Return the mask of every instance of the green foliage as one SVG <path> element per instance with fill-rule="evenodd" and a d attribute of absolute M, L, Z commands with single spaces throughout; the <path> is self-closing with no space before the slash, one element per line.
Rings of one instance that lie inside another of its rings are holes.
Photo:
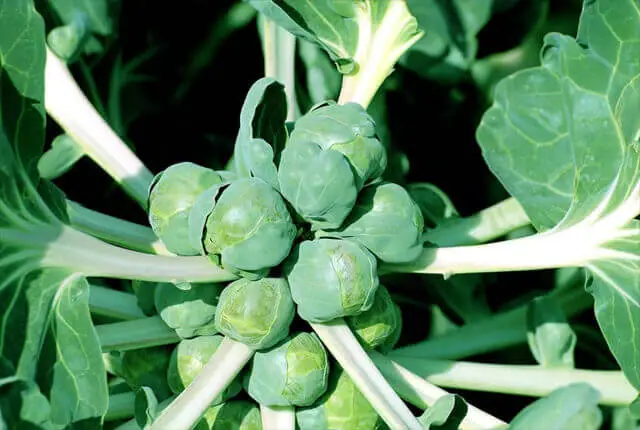
<path fill-rule="evenodd" d="M 527 338 L 532 352 L 537 361 L 543 366 L 550 367 L 574 367 L 574 351 L 577 340 L 576 335 L 567 322 L 563 312 L 553 300 L 546 297 L 533 299 L 527 308 Z"/>
<path fill-rule="evenodd" d="M 290 252 L 297 230 L 282 197 L 269 185 L 259 178 L 243 178 L 233 182 L 225 189 L 217 200 L 214 208 L 207 220 L 206 231 L 203 241 L 206 251 L 220 260 L 222 267 L 233 272 L 245 274 L 254 278 L 264 276 L 269 269 L 281 263 Z"/>
<path fill-rule="evenodd" d="M 310 406 L 326 391 L 329 372 L 329 364 L 326 350 L 315 334 L 300 332 L 268 350 L 256 352 L 245 376 L 244 385 L 250 396 L 260 404 L 270 406 Z"/>
<path fill-rule="evenodd" d="M 287 103 L 285 91 L 283 85 L 271 78 L 264 78 L 257 81 L 251 87 L 243 105 L 240 117 L 240 128 L 234 148 L 234 165 L 236 174 L 240 177 L 256 177 L 263 180 L 276 189 L 279 187 L 277 177 L 276 164 L 279 159 L 279 155 L 287 142 L 287 132 L 285 125 L 287 114 Z"/>
<path fill-rule="evenodd" d="M 155 288 L 155 308 L 158 314 L 169 327 L 173 328 L 180 337 L 187 338 L 202 335 L 212 335 L 216 333 L 214 322 L 218 298 L 222 290 L 222 286 L 218 284 L 193 284 L 189 290 L 183 290 L 170 283 L 159 283 Z"/>
<path fill-rule="evenodd" d="M 371 405 L 361 393 L 348 375 L 340 368 L 334 367 L 331 372 L 327 392 L 312 407 L 296 409 L 296 418 L 298 427 L 302 430 L 325 428 L 333 429 L 338 428 L 365 430 L 372 430 L 385 428 L 384 423 Z"/>
<path fill-rule="evenodd" d="M 402 329 L 402 317 L 400 307 L 394 303 L 388 291 L 383 285 L 379 285 L 375 294 L 371 308 L 357 315 L 345 318 L 345 320 L 365 349 L 378 349 L 384 353 L 392 350 L 399 339 Z"/>
<path fill-rule="evenodd" d="M 253 403 L 243 400 L 233 400 L 208 408 L 205 412 L 202 419 L 195 428 L 195 430 L 224 430 L 228 429 L 249 430 L 262 430 L 262 423 L 259 409 Z"/>
<path fill-rule="evenodd" d="M 199 255 L 199 249 L 191 246 L 189 239 L 189 218 L 190 212 L 198 197 L 205 191 L 214 185 L 222 183 L 223 179 L 217 172 L 190 162 L 174 164 L 156 176 L 150 190 L 149 201 L 149 222 L 157 236 L 163 241 L 168 250 L 179 255 Z"/>
<path fill-rule="evenodd" d="M 43 154 L 38 163 L 38 170 L 41 177 L 45 179 L 54 179 L 60 176 L 69 170 L 78 160 L 84 156 L 84 151 L 70 136 L 63 134 L 56 137 L 53 141 L 49 150 Z"/>
<path fill-rule="evenodd" d="M 134 403 L 134 417 L 137 424 L 140 428 L 144 428 L 147 426 L 152 424 L 156 417 L 158 412 L 158 401 L 152 389 L 148 387 L 144 386 L 136 391 Z"/>
<path fill-rule="evenodd" d="M 119 372 L 120 375 L 134 391 L 144 387 L 149 387 L 158 399 L 163 400 L 171 394 L 167 381 L 166 376 L 171 354 L 170 350 L 163 347 L 152 347 L 125 351 L 122 357 Z"/>
<path fill-rule="evenodd" d="M 377 274 L 377 263 L 375 257 L 362 246 L 349 240 L 325 239 L 302 242 L 294 251 L 285 264 L 286 276 L 290 286 L 293 300 L 298 306 L 298 313 L 303 319 L 313 322 L 325 322 L 336 318 L 358 314 L 371 308 L 379 281 Z"/>
<path fill-rule="evenodd" d="M 166 379 L 171 390 L 176 394 L 180 394 L 194 380 L 218 349 L 224 337 L 217 335 L 212 336 L 201 336 L 191 339 L 184 339 L 174 348 L 167 370 Z M 231 398 L 235 397 L 241 391 L 241 383 L 239 379 L 234 379 L 228 387 L 217 398 L 212 401 L 212 405 L 217 405 L 222 403 Z"/>
<path fill-rule="evenodd" d="M 276 278 L 263 278 L 256 281 L 241 279 L 229 284 L 223 291 L 219 299 L 215 320 L 216 328 L 223 334 L 256 350 L 269 348 L 285 338 L 289 333 L 289 327 L 293 319 L 295 310 L 288 284 L 284 279 Z"/>
<path fill-rule="evenodd" d="M 383 262 L 394 263 L 409 262 L 416 259 L 423 251 L 423 244 L 422 235 L 424 222 L 421 210 L 406 190 L 397 184 L 389 183 L 378 183 L 364 188 L 360 193 L 354 207 L 349 216 L 338 230 L 330 231 L 330 235 L 351 239 L 363 245 Z"/>
<path fill-rule="evenodd" d="M 442 430 L 455 430 L 459 429 L 461 423 L 468 411 L 468 407 L 466 403 L 460 396 L 449 394 L 439 398 L 432 406 L 427 409 L 419 419 L 425 430 L 435 429 Z"/>
<path fill-rule="evenodd" d="M 494 106 L 486 112 L 478 129 L 477 136 L 487 163 L 509 192 L 521 203 L 535 227 L 540 231 L 573 232 L 581 236 L 592 235 L 595 242 L 579 263 L 587 267 L 592 275 L 589 290 L 594 295 L 596 317 L 609 346 L 629 379 L 636 387 L 640 386 L 635 341 L 629 342 L 640 323 L 640 257 L 640 226 L 631 212 L 637 211 L 640 186 L 640 156 L 637 139 L 639 130 L 640 93 L 634 84 L 640 72 L 640 64 L 632 59 L 640 57 L 640 47 L 637 43 L 640 20 L 636 3 L 631 0 L 599 0 L 585 3 L 576 39 L 558 34 L 547 34 L 541 56 L 542 66 L 515 73 L 496 86 Z M 590 231 L 602 228 L 600 235 L 593 235 Z"/>
<path fill-rule="evenodd" d="M 595 430 L 599 429 L 602 423 L 602 414 L 597 405 L 600 394 L 586 383 L 575 383 L 554 391 L 546 397 L 531 404 L 521 411 L 512 421 L 509 426 L 509 430 L 519 430 L 538 429 L 542 426 L 550 430 L 569 430 L 574 429 Z"/>

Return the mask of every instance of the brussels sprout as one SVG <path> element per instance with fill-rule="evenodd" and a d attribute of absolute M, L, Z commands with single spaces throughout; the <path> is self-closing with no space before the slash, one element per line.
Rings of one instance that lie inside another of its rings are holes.
<path fill-rule="evenodd" d="M 173 165 L 157 175 L 151 187 L 149 198 L 149 220 L 153 230 L 166 246 L 169 251 L 179 255 L 199 255 L 199 250 L 191 246 L 189 239 L 189 228 L 188 221 L 190 209 L 200 194 L 212 186 L 223 182 L 222 178 L 216 171 L 188 162 Z"/>
<path fill-rule="evenodd" d="M 361 343 L 365 349 L 378 349 L 384 352 L 388 352 L 394 347 L 398 340 L 401 333 L 402 325 L 402 321 L 400 308 L 394 303 L 387 289 L 382 284 L 377 288 L 372 307 L 368 310 L 363 312 L 358 315 L 345 318 L 345 320 Z"/>
<path fill-rule="evenodd" d="M 368 181 L 378 178 L 386 167 L 386 154 L 383 146 L 375 136 L 375 128 L 373 120 L 358 104 L 349 103 L 345 105 L 329 104 L 321 105 L 298 120 L 292 133 L 289 143 L 282 154 L 279 167 L 279 180 L 281 192 L 301 216 L 315 228 L 329 229 L 339 227 L 352 209 L 359 191 Z"/>
<path fill-rule="evenodd" d="M 169 387 L 175 394 L 179 394 L 193 381 L 217 350 L 224 338 L 218 334 L 213 336 L 202 336 L 195 338 L 182 340 L 173 351 L 166 375 Z M 219 404 L 237 395 L 241 389 L 241 383 L 239 378 L 235 378 L 230 384 L 211 404 Z"/>
<path fill-rule="evenodd" d="M 386 168 L 387 160 L 386 152 L 382 144 L 376 136 L 375 122 L 362 106 L 356 103 L 337 104 L 333 102 L 328 102 L 316 107 L 297 121 L 290 138 L 291 142 L 308 142 L 317 144 L 324 150 L 333 150 L 341 153 L 346 157 L 354 171 L 356 187 L 361 190 L 364 184 L 380 177 Z"/>
<path fill-rule="evenodd" d="M 237 430 L 262 430 L 262 422 L 259 408 L 251 402 L 242 400 L 233 400 L 208 408 L 204 413 L 202 418 L 193 430 L 226 430 L 230 429 Z"/>
<path fill-rule="evenodd" d="M 214 321 L 218 299 L 223 287 L 218 284 L 193 284 L 191 289 L 187 290 L 180 289 L 171 283 L 158 283 L 155 290 L 155 306 L 160 316 L 167 325 L 175 330 L 178 335 L 183 338 L 188 338 L 200 335 L 210 335 L 216 333 Z"/>
<path fill-rule="evenodd" d="M 383 421 L 368 401 L 361 393 L 351 379 L 342 369 L 333 367 L 329 379 L 329 388 L 323 397 L 313 406 L 296 410 L 296 420 L 300 430 L 331 429 L 367 430 L 382 429 L 386 427 Z"/>
<path fill-rule="evenodd" d="M 266 351 L 256 353 L 253 358 L 249 370 L 244 379 L 244 387 L 252 398 L 262 405 L 273 406 L 309 406 L 319 398 L 326 390 L 329 371 L 329 366 L 327 354 L 321 342 L 315 334 L 301 332 L 283 342 L 277 346 Z"/>
<path fill-rule="evenodd" d="M 295 250 L 285 264 L 285 270 L 294 302 L 298 305 L 298 313 L 303 319 L 313 322 L 325 322 L 340 317 L 355 315 L 369 309 L 372 305 L 375 293 L 379 283 L 377 272 L 377 262 L 374 256 L 360 244 L 346 240 L 325 238 L 302 242 Z"/>
<path fill-rule="evenodd" d="M 424 224 L 422 213 L 407 191 L 399 185 L 391 183 L 383 183 L 365 187 L 361 192 L 353 210 L 340 229 L 328 234 L 349 238 L 362 244 L 381 260 L 390 263 L 400 263 L 412 261 L 418 257 L 423 251 L 422 235 Z"/>
<path fill-rule="evenodd" d="M 144 386 L 151 388 L 158 399 L 162 400 L 168 397 L 171 393 L 169 385 L 167 383 L 166 373 L 170 360 L 171 351 L 165 347 L 156 347 L 132 350 L 124 352 L 121 362 L 120 375 L 134 391 Z"/>
<path fill-rule="evenodd" d="M 236 272 L 260 272 L 264 275 L 268 269 L 281 263 L 290 252 L 297 231 L 283 199 L 276 190 L 259 178 L 243 178 L 234 182 L 225 189 L 218 199 L 206 223 L 204 243 L 207 252 L 220 258 L 221 265 L 228 270 Z"/>
<path fill-rule="evenodd" d="M 215 319 L 216 328 L 223 334 L 256 350 L 269 348 L 285 338 L 289 332 L 289 327 L 293 319 L 295 311 L 288 284 L 284 279 L 276 278 L 265 278 L 255 281 L 242 278 L 228 285 L 223 291 L 220 297 Z"/>

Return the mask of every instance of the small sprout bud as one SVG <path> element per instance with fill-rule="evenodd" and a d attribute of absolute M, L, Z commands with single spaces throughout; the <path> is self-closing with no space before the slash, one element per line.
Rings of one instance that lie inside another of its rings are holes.
<path fill-rule="evenodd" d="M 409 262 L 417 258 L 423 251 L 422 235 L 424 226 L 424 222 L 421 210 L 406 190 L 397 184 L 389 183 L 382 183 L 365 187 L 361 192 L 353 210 L 340 229 L 330 234 L 351 239 L 360 243 L 365 246 L 382 261 L 390 263 L 400 263 Z"/>
<path fill-rule="evenodd" d="M 211 335 L 216 333 L 214 322 L 218 299 L 223 286 L 216 284 L 192 284 L 191 289 L 187 290 L 180 289 L 171 283 L 158 283 L 155 289 L 155 306 L 159 315 L 168 326 L 176 330 L 177 334 L 183 338 L 189 338 L 199 335 Z"/>
<path fill-rule="evenodd" d="M 179 255 L 199 255 L 199 250 L 191 246 L 189 239 L 189 216 L 190 210 L 200 194 L 212 186 L 223 182 L 222 178 L 216 171 L 188 162 L 173 165 L 157 175 L 151 187 L 149 198 L 149 221 L 154 232 L 163 242 L 169 251 Z"/>
<path fill-rule="evenodd" d="M 298 409 L 295 415 L 299 430 L 332 429 L 350 429 L 373 430 L 386 428 L 383 421 L 378 415 L 376 411 L 358 389 L 351 379 L 342 369 L 334 367 L 329 378 L 329 386 L 327 391 L 314 406 Z"/>
<path fill-rule="evenodd" d="M 195 338 L 182 340 L 173 351 L 166 376 L 170 388 L 175 394 L 179 394 L 193 381 L 217 350 L 224 338 L 218 334 L 213 336 L 202 336 Z M 235 378 L 229 385 L 211 404 L 219 404 L 237 395 L 241 389 L 241 384 L 239 378 Z"/>
<path fill-rule="evenodd" d="M 347 317 L 345 320 L 361 343 L 365 349 L 378 349 L 384 352 L 388 352 L 394 347 L 398 340 L 401 333 L 402 325 L 402 321 L 400 308 L 394 303 L 388 291 L 384 286 L 380 285 L 377 290 L 374 299 L 373 305 L 370 309 L 355 316 Z"/>
<path fill-rule="evenodd" d="M 351 103 L 344 105 L 331 103 L 320 105 L 297 121 L 289 142 L 282 155 L 279 167 L 279 182 L 282 193 L 302 217 L 316 228 L 327 229 L 339 227 L 352 209 L 359 190 L 367 183 L 380 177 L 386 167 L 387 162 L 386 151 L 375 135 L 375 125 L 372 119 L 361 106 Z"/>
<path fill-rule="evenodd" d="M 286 258 L 290 251 L 297 232 L 284 201 L 278 192 L 260 178 L 243 178 L 234 182 L 225 189 L 218 199 L 207 221 L 204 236 L 204 243 L 207 253 L 219 258 L 222 266 L 226 269 L 236 273 L 251 272 L 263 274 L 270 268 L 278 265 Z"/>
<path fill-rule="evenodd" d="M 244 380 L 244 386 L 251 397 L 259 403 L 268 406 L 309 406 L 319 398 L 326 390 L 329 371 L 329 365 L 326 351 L 321 342 L 315 334 L 301 332 L 292 337 L 275 347 L 255 354 Z"/>
<path fill-rule="evenodd" d="M 231 283 L 223 290 L 219 300 L 215 320 L 216 328 L 223 334 L 256 350 L 269 348 L 285 338 L 289 332 L 289 328 L 295 313 L 294 305 L 287 281 L 279 278 L 265 278 L 255 281 L 243 278 Z"/>
<path fill-rule="evenodd" d="M 294 301 L 298 306 L 298 313 L 303 319 L 313 322 L 324 322 L 337 318 L 361 313 L 372 306 L 375 292 L 379 284 L 377 273 L 377 262 L 374 256 L 361 245 L 347 240 L 324 238 L 302 242 L 295 250 L 284 267 Z"/>

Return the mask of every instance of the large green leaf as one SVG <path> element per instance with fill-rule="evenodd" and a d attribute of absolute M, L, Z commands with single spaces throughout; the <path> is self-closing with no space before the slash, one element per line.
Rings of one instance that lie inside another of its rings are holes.
<path fill-rule="evenodd" d="M 353 7 L 358 2 L 336 2 L 332 0 L 244 0 L 251 4 L 260 12 L 274 21 L 279 25 L 295 35 L 309 41 L 317 43 L 324 48 L 338 65 L 342 65 L 346 69 L 352 69 L 358 38 L 358 27 L 356 22 L 350 18 L 354 15 Z"/>
<path fill-rule="evenodd" d="M 74 422 L 91 418 L 101 420 L 106 410 L 106 374 L 101 358 L 101 350 L 89 318 L 86 280 L 66 270 L 41 268 L 40 264 L 49 242 L 55 240 L 63 230 L 63 210 L 65 203 L 62 194 L 48 183 L 41 183 L 37 175 L 37 162 L 42 152 L 45 122 L 43 104 L 44 94 L 45 35 L 42 19 L 35 11 L 32 1 L 20 0 L 0 0 L 0 275 L 0 378 L 14 378 L 17 382 L 10 387 L 20 407 L 12 413 L 28 408 L 44 413 L 42 396 L 48 397 L 52 407 L 52 416 L 45 419 L 65 427 Z M 52 345 L 53 352 L 43 352 L 45 345 Z M 32 383 L 37 379 L 42 385 L 38 391 Z"/>
<path fill-rule="evenodd" d="M 425 77 L 446 81 L 456 81 L 468 72 L 475 59 L 478 48 L 476 37 L 479 32 L 490 19 L 494 0 L 454 0 L 445 2 L 437 0 L 406 0 L 412 14 L 417 18 L 419 26 L 426 30 L 425 36 L 414 45 L 401 60 L 401 64 L 411 69 Z"/>
<path fill-rule="evenodd" d="M 519 72 L 503 80 L 496 88 L 494 105 L 486 113 L 478 129 L 477 137 L 488 165 L 511 194 L 517 198 L 538 230 L 573 231 L 575 237 L 593 237 L 593 243 L 583 263 L 594 276 L 589 291 L 594 295 L 596 316 L 610 348 L 633 385 L 640 388 L 640 347 L 636 333 L 640 325 L 640 230 L 637 222 L 631 221 L 640 211 L 640 155 L 638 139 L 640 127 L 640 8 L 635 0 L 587 0 L 582 13 L 577 38 L 556 34 L 546 35 L 541 66 Z"/>
<path fill-rule="evenodd" d="M 27 380 L 23 380 L 15 378 L 8 378 L 0 379 L 0 428 L 17 428 L 49 430 L 54 428 L 50 420 L 50 406 L 48 401 L 45 396 L 41 393 L 36 384 Z"/>

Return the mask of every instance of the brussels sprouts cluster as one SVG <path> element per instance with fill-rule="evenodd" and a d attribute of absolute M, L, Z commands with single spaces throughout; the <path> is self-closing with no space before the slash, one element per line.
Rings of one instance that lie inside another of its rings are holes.
<path fill-rule="evenodd" d="M 148 204 L 150 225 L 171 252 L 182 256 L 201 255 L 240 278 L 226 286 L 215 284 L 174 285 L 156 284 L 153 303 L 158 314 L 183 339 L 172 353 L 167 372 L 168 388 L 177 395 L 192 381 L 221 343 L 223 335 L 249 346 L 255 353 L 247 369 L 212 403 L 211 416 L 217 415 L 243 387 L 247 395 L 262 406 L 298 408 L 299 428 L 340 425 L 353 421 L 357 428 L 376 428 L 382 424 L 373 409 L 337 365 L 331 366 L 326 350 L 315 334 L 291 329 L 296 313 L 300 319 L 318 324 L 343 317 L 366 349 L 391 350 L 398 340 L 402 326 L 400 310 L 378 278 L 379 263 L 405 263 L 414 260 L 422 251 L 423 215 L 404 187 L 381 180 L 387 161 L 386 151 L 377 137 L 374 121 L 359 104 L 326 102 L 317 106 L 286 128 L 282 116 L 265 114 L 265 106 L 249 107 L 245 104 L 234 155 L 233 172 L 216 171 L 191 163 L 176 163 L 157 176 L 151 187 Z M 273 91 L 274 80 L 261 80 L 251 89 L 249 99 L 257 99 L 255 91 Z M 263 123 L 279 117 L 277 124 Z M 271 141 L 269 130 L 278 130 Z M 248 412 L 252 405 L 242 401 Z"/>

